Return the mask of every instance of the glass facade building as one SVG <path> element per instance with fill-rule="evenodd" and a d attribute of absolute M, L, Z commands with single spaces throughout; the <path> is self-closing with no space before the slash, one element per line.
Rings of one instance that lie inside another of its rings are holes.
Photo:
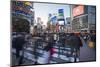
<path fill-rule="evenodd" d="M 73 31 L 76 32 L 80 32 L 82 30 L 87 30 L 89 32 L 93 30 L 95 30 L 96 22 L 96 7 L 94 6 L 86 6 L 88 5 L 84 6 L 84 13 L 73 17 L 72 26 Z M 74 9 L 75 7 L 75 6 L 73 7 Z M 78 6 L 76 6 L 76 7 L 77 7 Z"/>

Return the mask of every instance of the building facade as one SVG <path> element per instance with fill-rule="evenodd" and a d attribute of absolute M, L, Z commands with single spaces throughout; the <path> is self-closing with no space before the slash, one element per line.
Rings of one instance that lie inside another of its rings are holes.
<path fill-rule="evenodd" d="M 11 17 L 12 23 L 12 31 L 15 32 L 28 32 L 29 33 L 31 28 L 30 28 L 33 23 L 34 19 L 34 14 L 33 7 L 33 3 L 32 2 L 22 1 L 12 1 L 11 4 L 11 15 L 12 19 Z"/>
<path fill-rule="evenodd" d="M 81 32 L 81 30 L 87 30 L 87 32 L 91 32 L 92 30 L 96 30 L 96 7 L 95 6 L 85 5 L 86 6 L 80 5 L 75 5 L 72 7 L 73 11 L 73 17 L 72 24 L 72 28 L 74 32 Z M 76 13 L 80 13 L 75 15 L 75 12 L 76 11 Z M 81 7 L 79 9 L 79 6 L 83 6 Z M 80 12 L 77 12 L 78 10 Z M 76 9 L 76 10 L 75 10 L 75 9 Z"/>

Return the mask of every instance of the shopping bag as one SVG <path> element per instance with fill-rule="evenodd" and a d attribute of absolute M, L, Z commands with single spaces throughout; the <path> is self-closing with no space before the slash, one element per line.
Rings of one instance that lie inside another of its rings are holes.
<path fill-rule="evenodd" d="M 90 48 L 94 48 L 94 42 L 90 41 L 88 44 L 88 45 Z"/>

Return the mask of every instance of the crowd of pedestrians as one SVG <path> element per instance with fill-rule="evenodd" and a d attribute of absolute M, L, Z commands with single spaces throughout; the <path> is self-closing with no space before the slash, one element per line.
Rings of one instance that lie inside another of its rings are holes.
<path fill-rule="evenodd" d="M 72 62 L 77 62 L 79 61 L 80 51 L 80 47 L 84 46 L 83 45 L 82 43 L 81 36 L 83 39 L 86 38 L 78 34 L 74 33 L 44 33 L 43 36 L 40 37 L 40 41 L 38 38 L 33 45 L 36 46 L 32 49 L 36 52 L 33 52 L 33 54 L 35 57 L 35 62 L 32 64 L 48 64 L 50 63 L 50 59 L 52 58 L 51 56 L 55 53 L 54 48 L 53 46 L 57 45 L 59 43 L 61 44 L 60 47 L 64 47 L 68 46 L 72 49 L 70 51 L 72 56 L 73 54 L 74 56 L 74 61 Z M 16 51 L 16 59 L 20 58 L 19 59 L 18 64 L 19 65 L 23 64 L 23 59 L 24 57 L 22 52 L 22 55 L 20 55 L 20 51 L 21 51 L 23 50 L 25 45 L 26 45 L 27 42 L 31 42 L 33 38 L 34 38 L 32 35 L 27 33 L 28 34 L 24 33 L 25 34 L 21 33 L 19 34 L 17 34 L 17 36 L 13 38 L 12 39 L 12 49 L 13 47 Z M 38 56 L 37 52 L 36 54 L 38 46 L 39 45 L 42 44 L 42 48 L 43 52 L 42 53 L 42 57 L 38 57 Z M 96 40 L 95 34 L 92 34 L 91 37 L 91 41 L 95 42 L 95 38 Z M 38 42 L 43 42 L 43 44 L 41 43 L 39 44 Z M 58 50 L 60 50 L 59 48 Z M 31 38 L 31 41 L 30 40 Z M 67 57 L 67 54 L 66 55 Z"/>

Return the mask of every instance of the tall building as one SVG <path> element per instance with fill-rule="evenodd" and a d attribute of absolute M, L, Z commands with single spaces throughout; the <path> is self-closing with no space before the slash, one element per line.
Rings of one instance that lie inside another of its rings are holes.
<path fill-rule="evenodd" d="M 41 18 L 39 17 L 37 17 L 37 23 L 41 23 Z"/>
<path fill-rule="evenodd" d="M 66 19 L 65 28 L 65 32 L 67 33 L 71 33 L 72 32 L 71 21 L 71 17 L 67 17 Z"/>
<path fill-rule="evenodd" d="M 72 10 L 73 8 L 72 13 L 73 11 L 72 15 L 73 13 L 72 27 L 73 31 L 76 32 L 80 32 L 82 30 L 87 30 L 87 32 L 92 32 L 90 31 L 95 30 L 96 22 L 96 7 L 95 6 L 83 5 L 73 5 Z"/>
<path fill-rule="evenodd" d="M 89 26 L 88 27 L 90 31 L 91 32 L 96 30 L 96 6 L 88 6 L 88 20 Z"/>
<path fill-rule="evenodd" d="M 37 17 L 37 32 L 40 33 L 42 32 L 42 26 L 43 22 L 41 21 L 41 17 Z"/>
<path fill-rule="evenodd" d="M 51 29 L 51 20 L 52 14 L 50 12 L 48 16 L 47 27 L 48 31 L 52 30 Z"/>
<path fill-rule="evenodd" d="M 56 25 L 58 21 L 58 17 L 57 13 L 53 13 L 55 14 L 49 14 L 48 17 L 48 21 L 47 26 L 49 31 L 52 32 L 50 31 L 55 32 L 56 30 Z"/>

